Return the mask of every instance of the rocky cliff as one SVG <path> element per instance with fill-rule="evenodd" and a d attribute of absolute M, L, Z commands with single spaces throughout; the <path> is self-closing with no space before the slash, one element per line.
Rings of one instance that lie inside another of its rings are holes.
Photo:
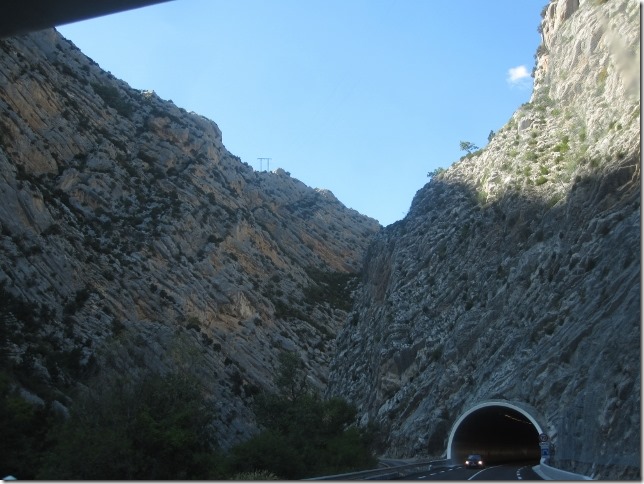
<path fill-rule="evenodd" d="M 385 430 L 385 451 L 392 456 L 444 456 L 450 430 L 459 415 L 480 402 L 497 399 L 527 404 L 543 416 L 544 430 L 552 438 L 555 465 L 599 478 L 640 477 L 640 189 L 639 4 L 630 0 L 593 1 L 554 0 L 544 7 L 533 95 L 495 135 L 486 148 L 461 159 L 418 191 L 405 219 L 382 230 L 369 249 L 362 283 L 347 323 L 338 337 L 338 353 L 332 364 L 329 394 L 343 394 L 358 404 L 364 422 L 375 421 Z"/>
<path fill-rule="evenodd" d="M 3 361 L 21 382 L 24 394 L 35 401 L 50 400 L 65 412 L 73 386 L 111 372 L 130 377 L 145 371 L 185 370 L 197 375 L 217 402 L 219 441 L 224 448 L 248 435 L 255 428 L 248 404 L 255 391 L 270 387 L 278 353 L 283 350 L 296 351 L 305 362 L 313 386 L 325 388 L 336 335 L 351 305 L 351 292 L 369 240 L 380 228 L 377 222 L 346 208 L 328 191 L 309 188 L 283 171 L 257 172 L 227 151 L 216 123 L 179 108 L 149 92 L 135 90 L 103 70 L 54 30 L 0 40 L 0 270 Z"/>

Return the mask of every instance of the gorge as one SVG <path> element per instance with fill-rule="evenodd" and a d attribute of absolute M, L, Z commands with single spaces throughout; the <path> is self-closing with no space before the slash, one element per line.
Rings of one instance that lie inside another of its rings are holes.
<path fill-rule="evenodd" d="M 640 314 L 640 6 L 632 0 L 552 0 L 543 8 L 532 97 L 485 146 L 437 174 L 416 194 L 404 219 L 387 227 L 344 206 L 330 191 L 308 187 L 282 170 L 257 172 L 226 149 L 216 123 L 112 77 L 53 29 L 0 39 L 0 269 L 3 366 L 9 370 L 26 401 L 53 404 L 63 415 L 72 403 L 72 390 L 115 375 L 135 379 L 145 372 L 186 371 L 198 379 L 206 392 L 216 398 L 216 438 L 224 449 L 247 438 L 257 430 L 251 404 L 258 391 L 271 389 L 280 351 L 296 352 L 304 363 L 311 386 L 327 396 L 343 396 L 356 405 L 361 423 L 381 428 L 380 454 L 396 458 L 460 456 L 467 444 L 465 433 L 494 433 L 494 428 L 475 429 L 475 418 L 500 407 L 550 436 L 553 465 L 600 479 L 640 478 L 641 385 Z"/>

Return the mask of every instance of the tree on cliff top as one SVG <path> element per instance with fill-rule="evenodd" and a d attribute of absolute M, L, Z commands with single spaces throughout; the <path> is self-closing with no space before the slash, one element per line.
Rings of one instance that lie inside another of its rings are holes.
<path fill-rule="evenodd" d="M 478 151 L 479 147 L 473 143 L 468 141 L 460 141 L 459 146 L 460 146 L 460 150 L 465 151 L 469 154 L 470 154 L 474 151 Z"/>

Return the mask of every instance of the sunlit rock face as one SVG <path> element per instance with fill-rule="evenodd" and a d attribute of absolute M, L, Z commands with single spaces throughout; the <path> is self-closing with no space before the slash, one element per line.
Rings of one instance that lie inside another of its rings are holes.
<path fill-rule="evenodd" d="M 405 219 L 382 230 L 368 250 L 363 279 L 352 311 L 340 335 L 330 377 L 329 394 L 343 394 L 358 404 L 364 423 L 375 422 L 384 430 L 384 453 L 393 457 L 444 456 L 451 425 L 472 406 L 490 399 L 522 402 L 536 409 L 543 417 L 554 446 L 553 465 L 599 478 L 640 478 L 640 178 L 639 3 L 630 1 L 586 1 L 558 0 L 543 8 L 543 44 L 538 54 L 532 100 L 520 108 L 484 149 L 462 159 L 419 190 Z"/>
<path fill-rule="evenodd" d="M 313 388 L 325 389 L 335 338 L 351 304 L 351 290 L 370 239 L 381 228 L 377 222 L 343 206 L 329 191 L 310 188 L 283 171 L 258 172 L 227 151 L 216 123 L 159 98 L 153 91 L 137 91 L 103 70 L 53 29 L 0 41 L 0 283 L 3 290 L 3 350 L 10 367 L 24 376 L 24 390 L 67 407 L 74 385 L 113 371 L 127 378 L 151 371 L 183 370 L 197 375 L 217 405 L 219 443 L 224 447 L 245 438 L 256 428 L 248 405 L 255 391 L 271 387 L 278 353 L 283 350 L 296 351 L 305 362 Z"/>

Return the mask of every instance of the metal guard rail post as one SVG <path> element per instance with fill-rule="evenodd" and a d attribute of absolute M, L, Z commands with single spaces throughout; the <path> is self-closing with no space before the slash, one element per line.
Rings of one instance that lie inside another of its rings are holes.
<path fill-rule="evenodd" d="M 442 464 L 446 464 L 448 460 L 436 460 L 432 461 L 421 461 L 416 463 L 390 467 L 348 473 L 342 474 L 304 479 L 305 480 L 361 480 L 378 478 L 383 479 L 392 479 L 402 477 L 401 471 L 411 471 L 412 469 L 425 470 L 430 470 L 435 465 Z"/>

